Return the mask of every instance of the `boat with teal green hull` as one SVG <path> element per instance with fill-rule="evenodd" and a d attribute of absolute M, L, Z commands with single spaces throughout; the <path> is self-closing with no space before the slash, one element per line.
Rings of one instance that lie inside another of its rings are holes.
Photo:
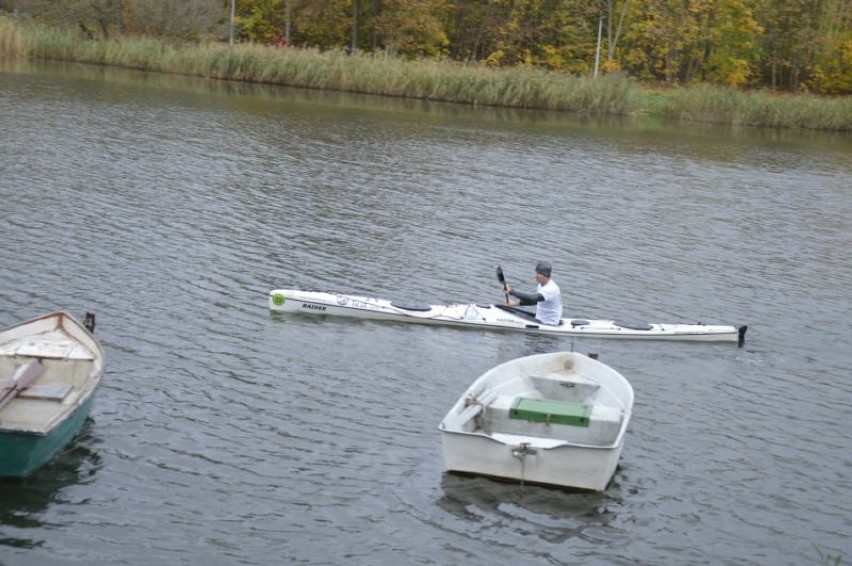
<path fill-rule="evenodd" d="M 56 455 L 61 452 L 80 431 L 90 411 L 94 397 L 90 397 L 84 404 L 59 426 L 46 435 L 31 434 L 18 432 L 3 432 L 0 436 L 0 452 L 2 456 L 0 463 L 0 477 L 24 477 L 28 476 L 51 460 Z"/>
<path fill-rule="evenodd" d="M 105 367 L 105 354 L 94 334 L 94 315 L 88 314 L 83 325 L 66 312 L 55 312 L 0 330 L 0 477 L 27 477 L 59 454 L 80 431 L 89 413 Z"/>

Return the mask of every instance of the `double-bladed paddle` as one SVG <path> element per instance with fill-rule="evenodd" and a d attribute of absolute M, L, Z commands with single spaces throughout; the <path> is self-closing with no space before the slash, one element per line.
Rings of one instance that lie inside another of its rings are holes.
<path fill-rule="evenodd" d="M 502 284 L 505 294 L 507 305 L 509 300 L 508 297 L 508 286 L 506 282 L 502 268 L 499 265 L 496 270 L 497 274 L 498 281 Z"/>
<path fill-rule="evenodd" d="M 0 410 L 4 407 L 22 390 L 29 386 L 45 373 L 46 369 L 43 365 L 36 360 L 33 360 L 28 363 L 19 367 L 12 378 L 0 382 Z"/>

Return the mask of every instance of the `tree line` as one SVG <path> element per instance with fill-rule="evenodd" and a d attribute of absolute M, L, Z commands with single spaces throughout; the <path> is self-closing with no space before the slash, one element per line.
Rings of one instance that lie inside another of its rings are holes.
<path fill-rule="evenodd" d="M 405 58 L 439 58 L 501 67 L 528 66 L 586 76 L 620 71 L 643 81 L 682 85 L 708 83 L 747 89 L 766 88 L 778 91 L 839 95 L 852 94 L 852 0 L 0 0 L 0 10 L 60 25 L 73 25 L 89 38 L 130 34 L 149 35 L 186 41 L 233 38 L 238 41 L 273 45 L 388 52 Z"/>

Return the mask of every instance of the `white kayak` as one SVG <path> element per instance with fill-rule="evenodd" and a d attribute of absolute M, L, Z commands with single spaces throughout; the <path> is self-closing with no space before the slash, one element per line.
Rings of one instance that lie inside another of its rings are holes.
<path fill-rule="evenodd" d="M 429 305 L 411 304 L 375 298 L 336 293 L 282 289 L 276 289 L 269 292 L 269 307 L 272 311 L 349 317 L 365 319 L 410 322 L 491 330 L 510 330 L 561 336 L 577 336 L 597 338 L 645 339 L 666 340 L 732 342 L 743 345 L 747 326 L 691 324 L 636 323 L 613 320 L 594 320 L 563 318 L 559 325 L 547 325 L 537 321 L 531 313 L 522 309 L 493 304 L 461 304 Z"/>

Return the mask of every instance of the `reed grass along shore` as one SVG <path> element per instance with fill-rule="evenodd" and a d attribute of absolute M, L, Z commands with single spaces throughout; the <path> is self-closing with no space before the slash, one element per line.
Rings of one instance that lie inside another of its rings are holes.
<path fill-rule="evenodd" d="M 384 54 L 366 54 L 241 44 L 232 46 L 222 43 L 174 44 L 151 38 L 123 37 L 104 40 L 86 40 L 77 33 L 0 16 L 0 53 L 1 57 L 69 61 L 116 66 L 158 72 L 252 82 L 488 106 L 564 111 L 594 115 L 648 115 L 668 119 L 769 127 L 843 131 L 852 131 L 852 97 L 829 98 L 810 95 L 778 95 L 766 92 L 748 93 L 707 85 L 659 91 L 645 90 L 638 82 L 620 74 L 609 74 L 596 79 L 531 68 L 500 69 L 429 59 L 407 61 Z"/>

